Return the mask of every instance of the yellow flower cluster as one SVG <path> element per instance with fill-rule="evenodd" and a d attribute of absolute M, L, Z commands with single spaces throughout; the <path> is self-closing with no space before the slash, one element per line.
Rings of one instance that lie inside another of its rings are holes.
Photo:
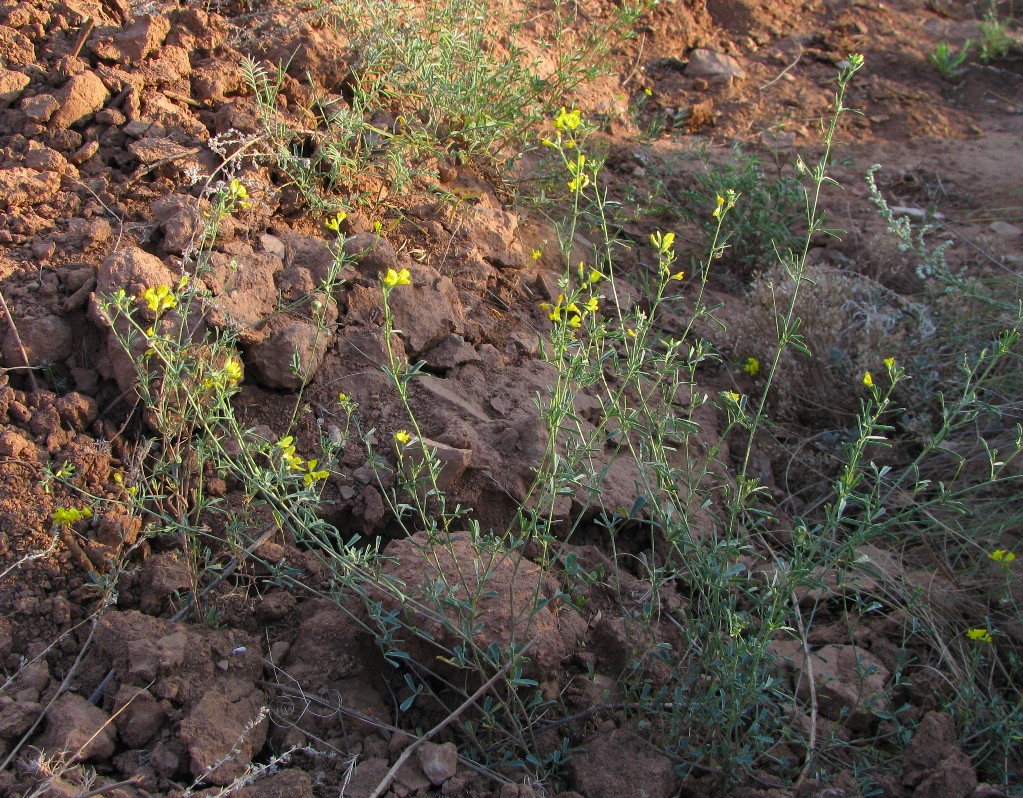
<path fill-rule="evenodd" d="M 1006 568 L 1009 568 L 1016 558 L 1016 555 L 1011 551 L 1003 549 L 998 549 L 987 555 L 989 559 L 1001 565 Z"/>
<path fill-rule="evenodd" d="M 573 161 L 567 161 L 567 167 L 573 177 L 567 184 L 570 191 L 577 192 L 590 185 L 591 181 L 590 177 L 585 172 L 586 157 L 583 153 L 579 153 L 578 157 Z"/>
<path fill-rule="evenodd" d="M 88 508 L 71 508 L 59 507 L 54 511 L 53 518 L 53 523 L 58 526 L 69 526 L 85 518 L 91 518 L 93 514 L 92 510 Z"/>
<path fill-rule="evenodd" d="M 142 294 L 142 298 L 146 303 L 150 310 L 157 314 L 161 314 L 163 311 L 171 309 L 177 306 L 177 299 L 168 285 L 159 285 L 159 286 L 147 288 Z"/>
<path fill-rule="evenodd" d="M 229 213 L 233 211 L 236 206 L 244 210 L 250 208 L 251 204 L 248 200 L 249 196 L 246 188 L 236 177 L 229 182 L 227 208 Z"/>
<path fill-rule="evenodd" d="M 993 637 L 990 631 L 985 628 L 974 628 L 967 631 L 967 637 L 971 640 L 983 643 L 989 643 L 993 642 Z"/>
<path fill-rule="evenodd" d="M 758 359 L 752 356 L 748 357 L 743 370 L 752 377 L 756 377 L 760 371 L 760 363 Z"/>
<path fill-rule="evenodd" d="M 581 112 L 577 109 L 568 112 L 563 105 L 553 123 L 554 127 L 560 131 L 573 131 L 577 129 L 581 123 Z"/>
<path fill-rule="evenodd" d="M 384 285 L 392 288 L 401 285 L 411 285 L 411 276 L 410 272 L 406 267 L 398 271 L 390 267 L 381 279 Z"/>
<path fill-rule="evenodd" d="M 280 451 L 281 461 L 291 470 L 301 470 L 304 462 L 302 458 L 298 457 L 295 453 L 296 449 L 293 436 L 286 436 L 277 441 L 277 446 Z"/>
<path fill-rule="evenodd" d="M 225 360 L 221 370 L 206 378 L 203 383 L 203 388 L 221 390 L 236 386 L 242 378 L 243 374 L 241 365 L 239 361 L 233 357 L 229 357 Z"/>
<path fill-rule="evenodd" d="M 329 477 L 329 471 L 317 468 L 319 462 L 316 458 L 305 461 L 295 454 L 294 438 L 290 436 L 285 436 L 278 441 L 276 445 L 280 453 L 281 460 L 290 470 L 302 473 L 304 486 L 308 487 L 318 481 L 324 480 Z"/>

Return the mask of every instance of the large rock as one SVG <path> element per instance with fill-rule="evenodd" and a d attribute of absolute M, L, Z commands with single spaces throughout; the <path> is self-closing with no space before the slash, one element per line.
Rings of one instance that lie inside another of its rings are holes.
<path fill-rule="evenodd" d="M 72 354 L 72 331 L 68 322 L 62 318 L 48 314 L 37 318 L 17 320 L 19 334 L 29 365 L 40 366 L 49 363 L 63 361 Z M 9 330 L 2 343 L 2 352 L 4 360 L 8 367 L 22 366 L 22 354 L 18 346 L 19 337 Z"/>
<path fill-rule="evenodd" d="M 584 752 L 574 754 L 568 766 L 575 790 L 588 798 L 619 798 L 624 795 L 639 798 L 669 798 L 674 795 L 677 787 L 672 761 L 647 744 L 629 729 L 620 729 L 602 733 L 584 742 Z"/>
<path fill-rule="evenodd" d="M 54 756 L 65 755 L 72 761 L 83 761 L 91 759 L 104 760 L 113 755 L 116 745 L 116 728 L 111 722 L 108 714 L 79 695 L 66 693 L 55 701 L 46 714 L 46 730 L 36 745 Z"/>
<path fill-rule="evenodd" d="M 264 695 L 247 680 L 223 680 L 215 683 L 191 709 L 188 715 L 181 723 L 180 736 L 190 755 L 192 777 L 220 786 L 229 784 L 244 773 L 252 761 L 253 756 L 261 750 L 266 740 L 268 721 L 263 711 Z"/>
<path fill-rule="evenodd" d="M 853 645 L 827 645 L 811 653 L 818 705 L 822 715 L 830 720 L 841 723 L 853 731 L 866 732 L 876 724 L 876 712 L 887 707 L 884 694 L 890 675 L 888 669 L 870 652 Z M 808 681 L 804 678 L 799 681 L 798 692 L 802 700 L 810 700 Z M 797 657 L 792 664 L 806 676 L 805 658 Z"/>
<path fill-rule="evenodd" d="M 279 317 L 267 325 L 269 333 L 263 341 L 251 345 L 247 348 L 244 359 L 256 382 L 265 387 L 290 391 L 298 391 L 314 377 L 322 362 L 333 336 L 327 328 L 320 327 L 310 319 Z M 297 370 L 292 366 L 297 360 Z M 336 306 L 333 313 L 336 319 Z"/>
<path fill-rule="evenodd" d="M 25 167 L 14 167 L 0 170 L 0 206 L 9 211 L 27 205 L 35 205 L 52 199 L 60 189 L 61 177 L 57 172 L 39 172 Z"/>
<path fill-rule="evenodd" d="M 56 95 L 60 105 L 50 118 L 49 123 L 53 128 L 67 128 L 94 113 L 102 109 L 109 95 L 109 91 L 103 82 L 94 72 L 86 71 L 72 77 Z"/>
<path fill-rule="evenodd" d="M 528 655 L 531 660 L 523 670 L 535 677 L 556 668 L 575 647 L 581 626 L 560 621 L 560 614 L 576 611 L 553 600 L 553 587 L 540 579 L 541 569 L 518 552 L 506 550 L 493 542 L 473 541 L 468 533 L 433 537 L 425 531 L 390 544 L 385 552 L 388 561 L 385 568 L 388 581 L 398 579 L 404 586 L 401 592 L 380 589 L 378 597 L 386 610 L 400 610 L 409 629 L 420 629 L 424 634 L 418 638 L 407 632 L 404 643 L 415 657 L 432 661 L 438 655 L 437 644 L 449 652 L 456 647 L 466 648 L 466 637 L 484 651 L 493 645 L 505 652 L 511 645 L 535 641 Z"/>

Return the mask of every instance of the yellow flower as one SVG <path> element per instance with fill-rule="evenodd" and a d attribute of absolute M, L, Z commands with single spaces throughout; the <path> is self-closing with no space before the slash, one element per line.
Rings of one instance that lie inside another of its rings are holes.
<path fill-rule="evenodd" d="M 290 470 L 300 470 L 304 461 L 295 454 L 295 448 L 293 436 L 287 436 L 277 441 L 277 446 L 281 452 L 281 460 Z"/>
<path fill-rule="evenodd" d="M 895 357 L 889 357 L 884 359 L 884 364 L 887 370 L 890 371 L 895 367 Z"/>
<path fill-rule="evenodd" d="M 171 291 L 170 287 L 166 285 L 159 285 L 161 286 L 147 288 L 142 295 L 143 300 L 146 302 L 150 310 L 158 314 L 177 306 L 177 300 Z"/>
<path fill-rule="evenodd" d="M 248 201 L 248 195 L 246 187 L 236 178 L 230 180 L 229 189 L 229 199 L 232 206 L 236 204 L 243 209 L 248 209 L 251 205 Z"/>
<path fill-rule="evenodd" d="M 670 279 L 678 281 L 682 281 L 684 279 L 685 273 L 684 271 L 680 271 L 671 275 Z"/>
<path fill-rule="evenodd" d="M 599 310 L 599 299 L 596 297 L 592 297 L 584 304 L 584 308 L 589 312 L 594 313 Z"/>
<path fill-rule="evenodd" d="M 566 111 L 565 107 L 561 107 L 560 111 L 553 123 L 554 127 L 559 130 L 575 130 L 581 124 L 581 112 L 576 108 L 571 111 Z"/>
<path fill-rule="evenodd" d="M 395 440 L 400 444 L 404 446 L 409 444 L 411 437 L 408 431 L 403 429 L 394 434 Z"/>
<path fill-rule="evenodd" d="M 91 518 L 93 514 L 90 508 L 81 508 L 83 509 L 58 507 L 54 512 L 53 517 L 53 524 L 60 526 L 69 526 L 84 518 Z"/>
<path fill-rule="evenodd" d="M 1016 559 L 1016 555 L 1012 552 L 1004 549 L 999 549 L 987 555 L 989 559 L 1002 565 L 1007 568 Z"/>
<path fill-rule="evenodd" d="M 548 138 L 541 139 L 541 144 L 544 146 L 551 147 L 555 146 L 555 142 Z"/>
<path fill-rule="evenodd" d="M 717 195 L 716 200 L 716 207 L 712 214 L 712 218 L 719 218 L 726 202 L 725 198 L 721 195 Z"/>
<path fill-rule="evenodd" d="M 400 285 L 411 285 L 410 272 L 406 267 L 398 271 L 390 267 L 382 279 L 383 283 L 388 286 L 392 287 Z"/>
<path fill-rule="evenodd" d="M 989 630 L 982 628 L 974 628 L 967 631 L 967 637 L 972 640 L 984 643 L 992 643 L 993 638 Z"/>
<path fill-rule="evenodd" d="M 568 180 L 567 186 L 571 192 L 577 192 L 588 186 L 590 183 L 590 178 L 584 174 L 576 177 L 569 181 Z"/>
<path fill-rule="evenodd" d="M 231 356 L 224 361 L 223 372 L 230 384 L 236 384 L 242 377 L 242 369 L 240 363 Z"/>
<path fill-rule="evenodd" d="M 648 87 L 644 87 L 643 90 L 645 95 L 649 97 L 653 95 L 653 91 L 652 89 Z"/>
<path fill-rule="evenodd" d="M 740 402 L 741 396 L 738 392 L 729 391 L 725 393 L 726 398 L 737 404 Z"/>
<path fill-rule="evenodd" d="M 602 273 L 595 269 L 590 271 L 588 282 L 592 284 L 599 282 L 603 277 Z"/>
<path fill-rule="evenodd" d="M 636 333 L 634 329 L 630 328 L 626 328 L 625 332 L 626 332 L 627 336 L 631 338 L 635 338 L 636 337 Z"/>
<path fill-rule="evenodd" d="M 307 487 L 318 481 L 327 479 L 329 475 L 328 470 L 315 470 L 319 460 L 314 459 L 310 459 L 307 464 L 305 470 L 306 472 L 303 476 L 303 484 Z"/>
<path fill-rule="evenodd" d="M 530 257 L 534 260 L 539 260 L 543 254 L 541 250 L 537 249 L 533 249 Z"/>
<path fill-rule="evenodd" d="M 862 381 L 863 385 L 869 388 L 874 386 L 873 378 L 870 371 L 866 371 L 863 376 Z"/>
<path fill-rule="evenodd" d="M 333 230 L 334 232 L 338 232 L 341 224 L 347 217 L 346 213 L 340 210 L 335 216 L 327 219 L 324 223 L 327 228 Z"/>
<path fill-rule="evenodd" d="M 658 231 L 650 235 L 651 242 L 660 255 L 667 255 L 671 252 L 675 238 L 675 234 L 671 232 L 663 233 Z"/>
<path fill-rule="evenodd" d="M 744 371 L 752 377 L 756 377 L 759 373 L 760 369 L 760 363 L 756 357 L 749 356 L 744 366 Z"/>

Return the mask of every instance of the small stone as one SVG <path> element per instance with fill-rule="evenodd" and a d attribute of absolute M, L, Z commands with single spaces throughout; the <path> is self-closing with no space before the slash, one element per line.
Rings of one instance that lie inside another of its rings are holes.
<path fill-rule="evenodd" d="M 44 263 L 52 257 L 56 250 L 56 242 L 51 239 L 34 238 L 31 245 L 32 254 L 36 261 L 40 263 Z"/>
<path fill-rule="evenodd" d="M 41 124 L 48 122 L 60 106 L 60 101 L 52 95 L 48 94 L 41 94 L 25 99 L 21 105 L 21 109 L 30 121 Z"/>
<path fill-rule="evenodd" d="M 450 742 L 439 745 L 428 743 L 423 744 L 417 751 L 418 760 L 422 771 L 434 786 L 439 786 L 454 775 L 457 769 L 457 748 L 455 744 Z"/>
<path fill-rule="evenodd" d="M 996 234 L 1005 238 L 1016 238 L 1023 234 L 1023 229 L 1013 224 L 1001 220 L 990 223 L 990 229 Z"/>
<path fill-rule="evenodd" d="M 691 51 L 688 57 L 689 61 L 685 71 L 686 75 L 692 77 L 718 77 L 723 76 L 741 79 L 747 75 L 736 59 L 728 55 L 707 49 L 698 48 Z"/>
<path fill-rule="evenodd" d="M 69 159 L 74 165 L 81 165 L 96 155 L 99 149 L 99 142 L 94 140 L 85 143 L 72 154 Z"/>

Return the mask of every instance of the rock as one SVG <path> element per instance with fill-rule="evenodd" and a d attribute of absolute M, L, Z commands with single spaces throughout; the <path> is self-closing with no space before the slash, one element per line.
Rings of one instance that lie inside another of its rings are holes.
<path fill-rule="evenodd" d="M 9 211 L 24 206 L 36 205 L 51 200 L 60 189 L 61 179 L 59 174 L 52 172 L 38 173 L 34 170 L 24 167 L 14 167 L 0 170 L 0 204 Z"/>
<path fill-rule="evenodd" d="M 142 748 L 162 729 L 166 714 L 159 703 L 147 689 L 123 684 L 116 695 L 114 702 L 114 714 L 119 736 L 122 742 L 132 748 Z"/>
<path fill-rule="evenodd" d="M 424 633 L 422 637 L 406 636 L 406 646 L 413 656 L 433 661 L 440 646 L 448 650 L 467 644 L 462 635 L 471 629 L 475 644 L 485 650 L 494 645 L 504 652 L 513 644 L 535 641 L 522 670 L 533 676 L 557 667 L 576 643 L 580 629 L 569 624 L 563 627 L 559 621 L 559 612 L 573 612 L 554 603 L 550 586 L 540 581 L 540 569 L 517 551 L 509 551 L 496 544 L 473 541 L 469 535 L 461 533 L 438 539 L 422 532 L 392 543 L 385 549 L 387 577 L 400 580 L 409 599 L 388 591 L 375 596 L 387 611 L 407 612 L 409 607 L 420 605 L 426 609 L 407 619 Z M 436 619 L 442 614 L 448 618 L 446 624 Z M 458 597 L 458 601 L 448 601 L 449 595 Z"/>
<path fill-rule="evenodd" d="M 437 488 L 445 492 L 462 476 L 472 462 L 472 450 L 456 448 L 424 437 L 421 444 L 414 437 L 403 451 L 403 463 L 407 476 L 412 477 L 417 465 L 423 462 L 422 444 L 430 451 L 439 463 L 440 471 L 436 478 Z M 420 473 L 420 486 L 424 491 L 432 488 L 427 474 Z"/>
<path fill-rule="evenodd" d="M 475 209 L 473 216 L 472 241 L 481 257 L 498 268 L 522 268 L 527 261 L 518 238 L 518 219 L 515 214 L 498 209 L 481 206 Z"/>
<path fill-rule="evenodd" d="M 373 279 L 393 268 L 398 269 L 398 256 L 392 245 L 386 240 L 372 233 L 360 233 L 349 237 L 344 241 L 343 250 L 344 254 L 358 265 L 360 272 Z"/>
<path fill-rule="evenodd" d="M 96 293 L 103 296 L 109 296 L 122 287 L 129 296 L 139 295 L 145 288 L 163 285 L 176 285 L 179 279 L 160 259 L 135 246 L 114 251 L 107 257 L 97 273 Z"/>
<path fill-rule="evenodd" d="M 471 345 L 465 342 L 463 336 L 452 334 L 427 352 L 423 356 L 430 368 L 446 371 L 466 363 L 475 362 L 481 362 L 481 357 Z"/>
<path fill-rule="evenodd" d="M 203 279 L 216 298 L 213 306 L 216 311 L 211 317 L 214 327 L 240 327 L 253 328 L 263 324 L 278 308 L 278 296 L 275 278 L 284 269 L 283 262 L 275 255 L 254 252 L 248 245 L 230 245 L 226 254 L 216 253 L 210 258 L 209 269 Z M 264 340 L 271 328 L 267 327 L 263 331 L 253 330 L 243 333 L 243 337 L 252 340 Z M 218 318 L 223 314 L 223 324 Z"/>
<path fill-rule="evenodd" d="M 841 723 L 852 731 L 865 732 L 876 724 L 875 712 L 884 709 L 886 705 L 883 694 L 891 674 L 874 655 L 860 647 L 849 645 L 827 645 L 811 654 L 818 704 L 821 714 L 830 720 Z M 809 689 L 804 677 L 799 684 L 797 690 L 802 700 L 809 700 Z M 805 661 L 800 657 L 793 661 L 793 666 L 805 674 Z"/>
<path fill-rule="evenodd" d="M 119 31 L 114 38 L 114 45 L 118 52 L 115 60 L 137 63 L 158 49 L 165 39 L 170 29 L 170 22 L 168 18 L 162 15 L 154 15 L 140 18 L 132 25 Z"/>
<path fill-rule="evenodd" d="M 33 724 L 43 711 L 43 707 L 40 703 L 33 701 L 15 701 L 7 698 L 6 700 L 0 700 L 0 740 L 9 740 L 19 738 L 30 729 Z"/>
<path fill-rule="evenodd" d="M 23 90 L 28 86 L 31 81 L 29 77 L 23 73 L 0 68 L 0 109 L 7 108 L 19 98 Z"/>
<path fill-rule="evenodd" d="M 1007 238 L 1016 238 L 1023 234 L 1023 229 L 1016 225 L 1003 221 L 999 220 L 991 223 L 990 228 L 993 232 L 1002 237 Z"/>
<path fill-rule="evenodd" d="M 935 766 L 934 770 L 922 781 L 912 794 L 913 798 L 968 798 L 977 787 L 978 781 L 968 756 L 956 747 Z"/>
<path fill-rule="evenodd" d="M 60 416 L 62 422 L 78 432 L 84 432 L 89 425 L 98 417 L 98 406 L 95 399 L 77 392 L 71 392 L 57 399 L 55 407 Z"/>
<path fill-rule="evenodd" d="M 35 744 L 52 755 L 66 755 L 71 761 L 100 760 L 107 759 L 113 755 L 116 745 L 116 729 L 107 713 L 84 698 L 75 694 L 65 693 L 54 702 L 46 714 L 46 730 Z"/>
<path fill-rule="evenodd" d="M 350 780 L 346 786 L 344 794 L 347 798 L 369 798 L 388 772 L 390 768 L 388 761 L 380 757 L 370 757 L 358 763 Z"/>
<path fill-rule="evenodd" d="M 306 771 L 296 768 L 290 768 L 258 781 L 233 793 L 238 798 L 313 798 L 314 793 L 312 776 Z"/>
<path fill-rule="evenodd" d="M 32 142 L 28 151 L 25 155 L 25 165 L 37 172 L 53 171 L 61 175 L 69 174 L 75 176 L 77 172 L 63 155 L 50 147 L 42 146 Z"/>
<path fill-rule="evenodd" d="M 169 159 L 179 159 L 191 153 L 195 149 L 184 146 L 169 138 L 144 137 L 127 145 L 127 149 L 142 164 L 151 164 Z"/>
<path fill-rule="evenodd" d="M 27 119 L 41 125 L 49 121 L 50 119 L 60 106 L 60 101 L 52 95 L 48 94 L 41 94 L 28 98 L 23 101 L 20 106 Z"/>
<path fill-rule="evenodd" d="M 439 786 L 454 775 L 457 769 L 458 757 L 456 744 L 450 742 L 438 745 L 427 742 L 421 745 L 416 751 L 420 767 L 426 776 L 434 786 Z"/>
<path fill-rule="evenodd" d="M 49 363 L 65 361 L 71 354 L 73 347 L 73 338 L 70 324 L 63 318 L 52 315 L 45 315 L 38 318 L 17 321 L 21 342 L 30 365 L 39 366 Z M 2 343 L 2 351 L 4 362 L 9 366 L 22 366 L 22 356 L 17 346 L 18 339 L 9 330 Z"/>
<path fill-rule="evenodd" d="M 956 738 L 954 722 L 951 716 L 945 713 L 931 711 L 925 715 L 904 754 L 903 760 L 902 785 L 909 787 L 915 787 L 934 771 L 938 764 L 952 752 Z"/>
<path fill-rule="evenodd" d="M 492 420 L 482 409 L 468 399 L 457 390 L 457 384 L 431 375 L 427 375 L 418 379 L 416 385 L 423 388 L 431 394 L 433 399 L 455 411 L 459 418 L 467 419 L 474 418 L 479 421 L 488 423 Z"/>
<path fill-rule="evenodd" d="M 574 754 L 569 763 L 569 773 L 574 789 L 588 798 L 619 798 L 627 795 L 636 798 L 671 798 L 677 788 L 672 761 L 646 744 L 630 729 L 619 729 L 599 734 L 584 743 L 584 752 Z"/>
<path fill-rule="evenodd" d="M 333 336 L 328 330 L 319 328 L 315 322 L 305 319 L 276 318 L 268 325 L 269 333 L 263 341 L 249 346 L 244 355 L 245 364 L 252 369 L 254 380 L 263 387 L 293 391 L 297 391 L 313 378 L 322 362 Z M 292 369 L 293 362 L 297 357 L 298 371 Z"/>
<path fill-rule="evenodd" d="M 49 123 L 53 128 L 67 128 L 101 109 L 109 96 L 109 92 L 101 79 L 93 71 L 85 71 L 69 80 L 56 96 L 60 106 L 50 118 Z"/>
<path fill-rule="evenodd" d="M 9 67 L 28 66 L 36 63 L 36 53 L 32 41 L 25 35 L 5 25 L 0 27 L 0 57 Z"/>
<path fill-rule="evenodd" d="M 140 607 L 143 612 L 152 615 L 158 615 L 166 610 L 175 594 L 190 590 L 192 585 L 188 563 L 174 551 L 152 555 L 146 560 L 140 576 L 140 582 L 144 590 L 140 591 L 142 596 Z"/>
<path fill-rule="evenodd" d="M 243 774 L 251 762 L 253 755 L 261 750 L 266 740 L 268 721 L 263 711 L 264 695 L 250 683 L 244 680 L 224 679 L 214 683 L 190 710 L 180 726 L 180 737 L 190 755 L 192 776 L 217 786 L 225 786 Z"/>
<path fill-rule="evenodd" d="M 728 55 L 707 49 L 698 48 L 691 51 L 688 56 L 689 62 L 685 70 L 686 75 L 692 77 L 725 77 L 741 79 L 747 75 L 736 59 Z"/>
<path fill-rule="evenodd" d="M 536 793 L 533 787 L 529 785 L 523 784 L 506 783 L 502 785 L 500 793 L 500 798 L 536 798 Z M 568 793 L 559 793 L 565 798 L 567 798 Z"/>

